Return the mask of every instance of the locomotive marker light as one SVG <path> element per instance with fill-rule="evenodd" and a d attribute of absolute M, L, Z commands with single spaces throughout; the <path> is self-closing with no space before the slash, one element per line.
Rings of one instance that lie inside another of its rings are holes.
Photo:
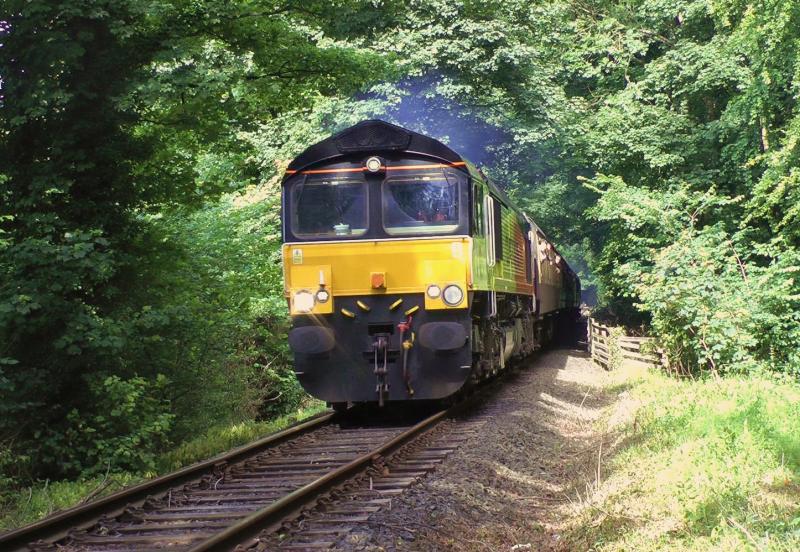
<path fill-rule="evenodd" d="M 464 297 L 464 292 L 459 286 L 455 285 L 449 285 L 444 288 L 443 297 L 444 302 L 449 306 L 456 306 L 462 302 Z"/>
<path fill-rule="evenodd" d="M 370 275 L 370 282 L 372 289 L 386 289 L 386 279 L 385 272 L 372 272 Z"/>
<path fill-rule="evenodd" d="M 297 312 L 304 313 L 309 313 L 313 310 L 315 303 L 315 298 L 313 294 L 306 290 L 302 290 L 295 293 L 294 298 L 294 307 Z"/>
<path fill-rule="evenodd" d="M 438 285 L 434 284 L 431 284 L 427 289 L 427 295 L 432 299 L 436 299 L 440 297 L 441 295 L 441 289 Z"/>
<path fill-rule="evenodd" d="M 324 289 L 319 289 L 316 294 L 316 300 L 321 303 L 324 303 L 328 301 L 330 297 L 330 295 L 328 291 Z"/>
<path fill-rule="evenodd" d="M 383 167 L 383 163 L 380 157 L 372 156 L 367 159 L 365 163 L 365 167 L 369 172 L 376 173 L 380 171 Z"/>

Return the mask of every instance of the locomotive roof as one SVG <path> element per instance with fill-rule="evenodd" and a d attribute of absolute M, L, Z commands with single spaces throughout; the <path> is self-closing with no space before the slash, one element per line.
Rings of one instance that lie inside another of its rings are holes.
<path fill-rule="evenodd" d="M 382 120 L 375 119 L 363 121 L 309 147 L 294 159 L 286 169 L 287 177 L 311 166 L 323 162 L 334 162 L 351 153 L 358 152 L 372 153 L 383 152 L 404 152 L 423 155 L 448 163 L 466 163 L 471 172 L 476 171 L 487 184 L 492 192 L 509 208 L 522 215 L 522 212 L 508 197 L 501 188 L 478 169 L 472 168 L 466 159 L 440 141 L 430 137 Z"/>
<path fill-rule="evenodd" d="M 424 135 L 381 120 L 365 120 L 309 147 L 292 161 L 287 170 L 288 174 L 303 170 L 311 165 L 325 161 L 334 162 L 345 155 L 356 152 L 405 152 L 424 155 L 448 163 L 464 162 L 460 155 L 441 142 Z"/>

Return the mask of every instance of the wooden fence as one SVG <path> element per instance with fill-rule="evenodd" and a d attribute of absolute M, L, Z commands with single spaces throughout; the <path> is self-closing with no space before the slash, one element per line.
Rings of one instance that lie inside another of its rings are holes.
<path fill-rule="evenodd" d="M 668 367 L 667 359 L 662 349 L 655 347 L 655 338 L 649 337 L 636 337 L 621 335 L 621 331 L 617 330 L 613 331 L 610 327 L 601 324 L 589 317 L 589 349 L 592 361 L 608 371 L 624 360 L 630 360 L 647 364 L 656 368 L 660 367 L 664 368 Z"/>

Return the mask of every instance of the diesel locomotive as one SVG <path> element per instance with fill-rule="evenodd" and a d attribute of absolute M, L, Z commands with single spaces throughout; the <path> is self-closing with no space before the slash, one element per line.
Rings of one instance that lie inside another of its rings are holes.
<path fill-rule="evenodd" d="M 456 394 L 463 386 L 491 377 L 565 332 L 577 317 L 581 282 L 541 229 L 475 166 L 440 141 L 380 120 L 366 120 L 312 146 L 291 162 L 282 181 L 283 258 L 285 290 L 293 325 L 288 337 L 298 381 L 310 394 L 340 409 L 351 403 L 442 399 Z"/>

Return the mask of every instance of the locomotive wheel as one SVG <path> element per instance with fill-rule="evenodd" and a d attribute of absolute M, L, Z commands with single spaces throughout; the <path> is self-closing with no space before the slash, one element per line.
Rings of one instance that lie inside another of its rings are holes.
<path fill-rule="evenodd" d="M 348 405 L 349 406 L 347 402 L 336 402 L 334 403 L 330 403 L 330 407 L 335 411 L 333 412 L 340 413 L 344 412 L 348 409 Z"/>

